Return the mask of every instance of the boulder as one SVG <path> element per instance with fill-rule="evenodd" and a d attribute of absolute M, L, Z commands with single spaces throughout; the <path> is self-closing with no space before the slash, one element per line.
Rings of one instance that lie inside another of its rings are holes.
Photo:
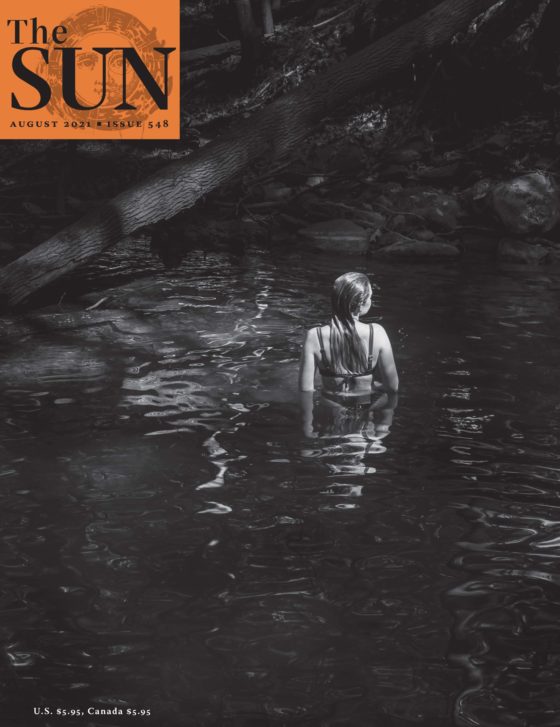
<path fill-rule="evenodd" d="M 498 247 L 498 257 L 500 261 L 529 265 L 533 265 L 545 262 L 549 256 L 550 252 L 549 248 L 541 244 L 535 243 L 532 244 L 521 240 L 508 238 L 504 238 L 500 240 Z"/>
<path fill-rule="evenodd" d="M 380 256 L 397 259 L 415 259 L 417 260 L 458 257 L 460 253 L 459 249 L 454 245 L 449 243 L 434 241 L 430 242 L 422 240 L 402 240 L 376 250 L 376 256 Z"/>
<path fill-rule="evenodd" d="M 503 133 L 497 133 L 485 140 L 484 145 L 486 148 L 505 150 L 512 145 L 512 138 L 510 135 Z"/>
<path fill-rule="evenodd" d="M 388 230 L 383 232 L 376 238 L 375 243 L 375 247 L 387 247 L 396 243 L 401 242 L 403 238 L 401 234 L 392 230 Z"/>
<path fill-rule="evenodd" d="M 461 165 L 460 162 L 451 162 L 451 163 L 435 166 L 426 166 L 417 170 L 416 175 L 419 179 L 432 181 L 447 180 L 452 179 L 458 175 L 461 169 Z"/>
<path fill-rule="evenodd" d="M 533 234 L 546 233 L 555 227 L 560 220 L 560 190 L 552 177 L 544 172 L 533 172 L 496 185 L 491 194 L 491 203 L 494 211 L 508 230 L 517 234 Z"/>
<path fill-rule="evenodd" d="M 387 220 L 385 216 L 377 212 L 368 210 L 369 209 L 364 209 L 359 211 L 359 216 L 357 212 L 356 214 L 359 218 L 360 222 L 363 222 L 368 228 L 378 229 L 385 226 Z"/>
<path fill-rule="evenodd" d="M 367 254 L 369 247 L 369 232 L 349 219 L 334 219 L 313 224 L 299 230 L 299 234 L 309 247 L 326 252 L 360 255 Z"/>
<path fill-rule="evenodd" d="M 391 229 L 398 231 L 402 231 L 406 229 L 408 224 L 407 217 L 401 214 L 396 214 L 393 218 L 391 222 Z"/>
<path fill-rule="evenodd" d="M 459 218 L 463 212 L 461 205 L 455 197 L 429 187 L 410 187 L 402 190 L 394 199 L 395 210 L 421 218 L 430 223 L 437 229 L 452 230 L 457 227 Z"/>
<path fill-rule="evenodd" d="M 416 149 L 408 147 L 403 147 L 392 152 L 388 155 L 388 159 L 395 164 L 403 164 L 405 165 L 420 161 L 422 154 Z"/>
<path fill-rule="evenodd" d="M 426 241 L 430 241 L 434 240 L 435 235 L 434 235 L 433 231 L 426 229 L 419 229 L 414 234 L 418 240 Z"/>
<path fill-rule="evenodd" d="M 307 177 L 305 184 L 308 187 L 313 187 L 321 185 L 327 180 L 327 176 L 320 174 L 314 174 Z"/>
<path fill-rule="evenodd" d="M 490 180 L 485 178 L 477 181 L 470 187 L 465 190 L 463 194 L 463 198 L 475 214 L 480 214 L 486 210 L 490 193 L 493 188 L 493 182 Z"/>

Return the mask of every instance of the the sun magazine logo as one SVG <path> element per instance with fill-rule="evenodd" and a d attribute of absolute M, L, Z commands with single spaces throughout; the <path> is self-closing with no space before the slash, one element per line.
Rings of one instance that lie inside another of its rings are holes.
<path fill-rule="evenodd" d="M 176 139 L 180 137 L 180 95 L 179 0 L 107 0 L 102 4 L 86 0 L 18 0 L 18 3 L 4 3 L 1 11 L 0 52 L 2 95 L 0 110 L 0 139 Z"/>

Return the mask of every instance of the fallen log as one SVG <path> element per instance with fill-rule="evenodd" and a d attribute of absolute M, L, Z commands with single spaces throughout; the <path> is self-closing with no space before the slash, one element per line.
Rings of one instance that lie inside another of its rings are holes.
<path fill-rule="evenodd" d="M 227 133 L 182 160 L 169 164 L 142 182 L 123 192 L 7 266 L 0 271 L 1 302 L 8 306 L 19 305 L 35 292 L 140 228 L 172 217 L 191 206 L 205 194 L 231 180 L 256 159 L 265 155 L 272 159 L 279 159 L 304 139 L 318 122 L 336 106 L 371 88 L 375 82 L 404 67 L 419 55 L 433 51 L 446 43 L 475 17 L 495 4 L 495 0 L 445 0 L 430 11 L 409 22 L 328 70 L 310 79 L 293 91 L 278 99 L 249 119 L 241 121 Z"/>
<path fill-rule="evenodd" d="M 180 58 L 182 64 L 187 64 L 204 61 L 211 59 L 215 60 L 221 57 L 241 52 L 241 45 L 240 41 L 231 41 L 182 52 Z"/>

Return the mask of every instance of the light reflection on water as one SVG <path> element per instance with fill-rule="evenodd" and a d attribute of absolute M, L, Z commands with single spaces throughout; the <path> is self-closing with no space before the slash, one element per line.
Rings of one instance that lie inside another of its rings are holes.
<path fill-rule="evenodd" d="M 241 258 L 193 252 L 179 271 L 160 273 L 107 292 L 106 307 L 130 312 L 126 332 L 109 325 L 40 333 L 15 343 L 0 365 L 3 402 L 1 489 L 0 597 L 5 663 L 3 700 L 12 725 L 32 723 L 26 704 L 150 707 L 154 716 L 146 725 L 253 725 L 548 725 L 558 715 L 557 675 L 560 602 L 557 549 L 560 543 L 557 365 L 558 290 L 547 274 L 473 269 L 376 266 L 360 259 L 351 266 L 371 273 L 377 291 L 374 312 L 393 337 L 403 388 L 390 436 L 370 439 L 340 429 L 311 440 L 301 436 L 295 379 L 303 327 L 326 319 L 330 283 L 342 271 L 336 261 L 253 251 Z"/>

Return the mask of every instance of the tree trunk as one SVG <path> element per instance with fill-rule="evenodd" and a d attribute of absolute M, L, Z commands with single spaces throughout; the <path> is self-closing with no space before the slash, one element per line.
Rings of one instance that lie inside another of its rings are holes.
<path fill-rule="evenodd" d="M 272 35 L 274 32 L 274 24 L 273 17 L 272 13 L 271 0 L 261 0 L 263 21 L 263 30 L 265 35 Z"/>
<path fill-rule="evenodd" d="M 254 20 L 251 3 L 251 0 L 235 0 L 235 4 L 240 34 L 242 57 L 241 62 L 242 68 L 248 72 L 252 71 L 256 65 L 260 52 L 260 34 Z"/>
<path fill-rule="evenodd" d="M 231 41 L 188 51 L 181 52 L 181 64 L 184 65 L 195 62 L 210 60 L 215 60 L 220 57 L 240 52 L 241 46 L 240 41 Z"/>
<path fill-rule="evenodd" d="M 376 81 L 402 68 L 420 54 L 432 51 L 447 42 L 476 16 L 494 4 L 496 0 L 446 0 L 427 13 L 410 22 L 323 73 L 310 79 L 295 90 L 275 101 L 249 119 L 240 122 L 226 134 L 190 155 L 187 159 L 172 163 L 76 222 L 0 271 L 0 290 L 5 303 L 15 305 L 24 301 L 33 293 L 140 228 L 174 216 L 220 185 L 230 181 L 256 159 L 266 154 L 272 159 L 281 157 L 304 140 L 316 124 L 336 106 L 369 89 Z"/>
<path fill-rule="evenodd" d="M 559 84 L 560 80 L 560 50 L 558 42 L 558 33 L 560 26 L 560 5 L 557 1 L 551 0 L 543 15 L 542 20 L 533 40 L 536 70 L 542 73 L 546 82 L 555 85 Z"/>

